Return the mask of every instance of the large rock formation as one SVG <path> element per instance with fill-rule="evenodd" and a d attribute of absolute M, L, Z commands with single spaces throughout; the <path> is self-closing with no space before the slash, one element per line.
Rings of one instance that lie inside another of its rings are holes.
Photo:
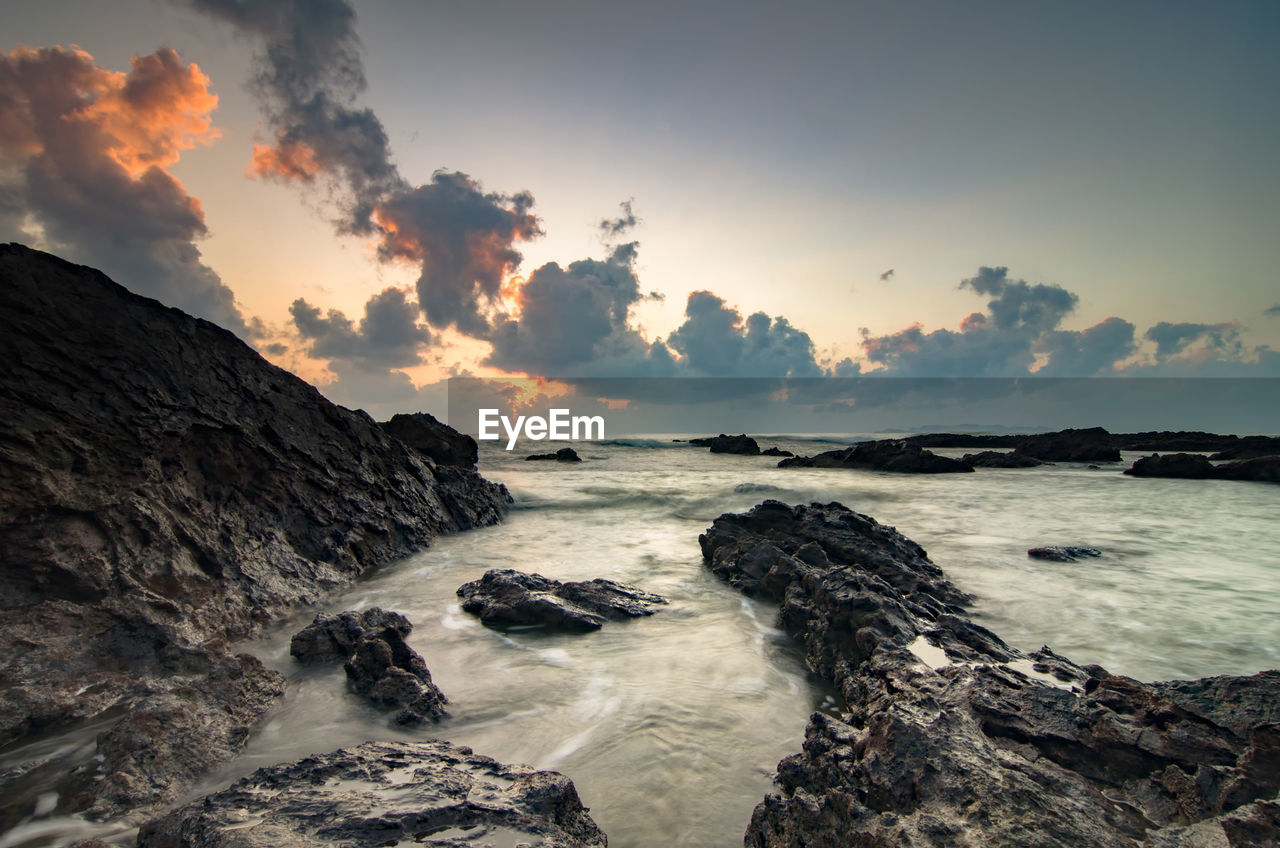
<path fill-rule="evenodd" d="M 847 448 L 829 451 L 810 457 L 794 457 L 781 460 L 777 468 L 842 468 L 879 470 L 903 473 L 973 473 L 973 467 L 965 462 L 938 455 L 906 440 L 882 440 L 857 443 Z"/>
<path fill-rule="evenodd" d="M 483 623 L 496 627 L 533 625 L 572 631 L 597 631 L 609 619 L 618 620 L 653 615 L 652 606 L 669 603 L 664 597 L 601 578 L 583 582 L 563 582 L 510 569 L 488 570 L 481 579 L 464 584 L 457 591 L 463 610 L 477 615 Z"/>
<path fill-rule="evenodd" d="M 690 439 L 689 444 L 708 447 L 710 453 L 724 453 L 746 455 L 759 455 L 761 451 L 757 442 L 746 434 L 728 435 L 722 433 L 716 436 Z"/>
<path fill-rule="evenodd" d="M 1276 725 L 1280 675 L 1273 673 L 1179 684 L 1147 685 L 1094 666 L 1081 667 L 1045 648 L 1025 655 L 968 618 L 968 597 L 947 580 L 919 546 L 892 530 L 836 504 L 793 507 L 769 500 L 744 514 L 720 516 L 699 540 L 708 567 L 747 593 L 780 601 L 779 623 L 804 644 L 808 666 L 838 687 L 848 711 L 839 718 L 815 713 L 808 726 L 803 750 L 778 764 L 779 794 L 768 795 L 754 812 L 745 844 L 773 848 L 821 845 L 893 846 L 1016 845 L 1030 848 L 1273 845 L 1280 837 L 1280 726 Z"/>
<path fill-rule="evenodd" d="M 438 465 L 475 468 L 478 458 L 478 444 L 473 437 L 459 432 L 426 413 L 396 414 L 389 420 L 380 424 L 385 431 L 409 446 L 428 456 Z"/>
<path fill-rule="evenodd" d="M 138 848 L 308 848 L 327 845 L 360 848 L 396 845 L 453 846 L 538 845 L 547 848 L 603 848 L 608 842 L 582 804 L 572 782 L 562 774 L 503 764 L 442 741 L 411 743 L 370 743 L 259 770 L 224 790 L 179 808 L 141 828 L 137 840 Z"/>
<path fill-rule="evenodd" d="M 961 457 L 961 461 L 974 467 L 997 468 L 1023 468 L 1039 466 L 1045 464 L 1041 460 L 1023 454 L 1017 450 L 1007 451 L 995 451 L 990 450 L 966 454 Z"/>
<path fill-rule="evenodd" d="M 1213 479 L 1280 483 L 1280 456 L 1261 455 L 1215 465 L 1209 459 L 1199 454 L 1176 453 L 1163 455 L 1155 454 L 1137 459 L 1124 473 L 1132 476 L 1195 479 Z"/>
<path fill-rule="evenodd" d="M 1114 446 L 1111 434 L 1102 427 L 1083 429 L 1067 429 L 1055 432 L 1024 437 L 1016 442 L 1015 448 L 1020 454 L 1049 462 L 1088 462 L 1120 461 L 1121 457 L 1119 449 Z"/>
<path fill-rule="evenodd" d="M 231 756 L 282 689 L 281 678 L 250 657 L 230 655 L 227 644 L 295 606 L 314 602 L 369 569 L 423 547 L 439 534 L 499 520 L 510 497 L 466 468 L 445 468 L 387 434 L 366 415 L 330 404 L 315 388 L 267 362 L 226 330 L 129 292 L 98 272 L 18 245 L 0 246 L 0 526 L 0 634 L 11 649 L 0 658 L 0 745 L 93 719 L 105 724 L 97 742 L 58 785 L 58 811 L 108 816 L 175 797 L 192 778 Z M 0 777 L 0 797 L 18 797 L 32 774 L 47 772 L 34 763 Z"/>

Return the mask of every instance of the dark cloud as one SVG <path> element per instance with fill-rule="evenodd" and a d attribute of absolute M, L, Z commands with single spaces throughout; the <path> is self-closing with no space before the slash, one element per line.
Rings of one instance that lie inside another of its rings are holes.
<path fill-rule="evenodd" d="M 387 199 L 378 208 L 377 217 L 385 236 L 378 255 L 385 260 L 406 259 L 421 264 L 421 273 L 417 285 L 419 302 L 431 324 L 440 328 L 455 326 L 464 333 L 484 338 L 489 332 L 488 314 L 498 301 L 505 278 L 519 265 L 522 257 L 513 244 L 541 235 L 538 219 L 530 211 L 534 201 L 528 193 L 505 195 L 484 192 L 479 183 L 462 173 L 437 171 L 430 183 Z"/>
<path fill-rule="evenodd" d="M 697 290 L 689 295 L 685 310 L 686 320 L 667 340 L 670 347 L 682 354 L 681 369 L 690 376 L 745 377 L 798 377 L 821 376 L 823 372 L 816 362 L 814 346 L 808 334 L 794 327 L 784 317 L 772 318 L 761 311 L 744 318 L 715 293 Z"/>
<path fill-rule="evenodd" d="M 364 314 L 357 326 L 340 311 L 331 309 L 326 314 L 300 297 L 289 307 L 293 322 L 302 337 L 310 343 L 308 353 L 316 358 L 349 363 L 364 372 L 377 372 L 422 363 L 421 349 L 431 341 L 430 330 L 418 323 L 419 311 L 416 304 L 408 300 L 404 292 L 395 288 L 388 288 L 369 299 L 364 308 Z"/>
<path fill-rule="evenodd" d="M 44 246 L 102 270 L 134 290 L 213 321 L 246 337 L 250 334 L 231 292 L 203 262 L 194 242 L 208 233 L 200 203 L 165 169 L 177 161 L 181 151 L 218 137 L 209 116 L 218 103 L 207 78 L 195 64 L 184 65 L 174 51 L 166 49 L 132 59 L 130 72 L 122 75 L 99 67 L 88 53 L 77 49 L 51 48 L 35 50 L 21 47 L 0 56 L 0 149 L 8 166 L 0 196 L 0 222 L 9 237 L 26 237 L 19 229 L 24 218 L 32 219 L 43 235 Z"/>
<path fill-rule="evenodd" d="M 263 46 L 256 58 L 252 87 L 261 102 L 274 138 L 268 145 L 256 144 L 249 172 L 255 176 L 308 183 L 321 179 L 336 179 L 343 190 L 340 229 L 364 235 L 373 231 L 371 217 L 377 203 L 386 196 L 409 188 L 392 161 L 386 132 L 376 114 L 356 102 L 367 86 L 353 8 L 344 0 L 189 0 L 194 8 L 234 25 L 238 30 L 257 38 Z"/>
<path fill-rule="evenodd" d="M 1280 315 L 1280 303 L 1265 310 L 1263 314 L 1271 316 L 1275 316 Z"/>
<path fill-rule="evenodd" d="M 989 295 L 988 310 L 996 329 L 1038 333 L 1055 329 L 1066 315 L 1073 311 L 1078 301 L 1078 296 L 1058 286 L 1041 284 L 1030 285 L 1024 280 L 1009 280 L 1006 267 L 984 267 L 980 268 L 977 276 L 964 280 L 959 284 L 960 288 L 969 288 L 981 295 Z"/>
<path fill-rule="evenodd" d="M 1202 355 L 1208 354 L 1217 359 L 1239 359 L 1246 352 L 1240 336 L 1242 327 L 1235 323 L 1210 324 L 1185 322 L 1181 323 L 1160 322 L 1147 330 L 1143 337 L 1156 343 L 1156 358 L 1159 363 L 1185 353 L 1197 342 L 1202 343 L 1198 349 Z"/>
<path fill-rule="evenodd" d="M 1127 358 L 1136 351 L 1135 326 L 1126 320 L 1116 317 L 1111 317 L 1082 331 L 1066 331 L 1058 330 L 1047 333 L 1037 340 L 1036 351 L 1048 355 L 1048 360 L 1035 374 L 1042 377 L 1058 376 L 1083 377 L 1105 373 L 1113 369 L 1116 363 Z"/>
<path fill-rule="evenodd" d="M 619 217 L 611 219 L 602 219 L 597 226 L 603 236 L 610 239 L 623 235 L 638 226 L 639 220 L 633 211 L 634 198 L 620 203 L 622 213 Z"/>

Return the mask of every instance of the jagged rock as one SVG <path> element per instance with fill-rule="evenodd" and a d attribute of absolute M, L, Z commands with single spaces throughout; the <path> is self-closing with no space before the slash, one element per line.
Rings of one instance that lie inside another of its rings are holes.
<path fill-rule="evenodd" d="M 744 434 L 733 436 L 722 433 L 714 437 L 695 438 L 688 440 L 690 444 L 700 446 L 709 447 L 711 453 L 725 453 L 745 455 L 757 455 L 761 453 L 758 443 L 752 438 Z"/>
<path fill-rule="evenodd" d="M 443 741 L 413 742 L 374 742 L 259 770 L 226 789 L 188 804 L 144 825 L 138 833 L 137 848 L 307 848 L 326 845 L 360 848 L 393 845 L 482 846 L 538 845 L 547 848 L 603 848 L 608 842 L 581 802 L 572 782 L 562 774 L 505 764 Z"/>
<path fill-rule="evenodd" d="M 478 458 L 478 445 L 475 439 L 452 428 L 426 413 L 396 414 L 389 420 L 378 425 L 386 432 L 418 451 L 428 456 L 437 464 L 471 469 L 475 469 Z"/>
<path fill-rule="evenodd" d="M 1016 450 L 1010 451 L 988 451 L 966 454 L 962 456 L 960 461 L 974 467 L 999 468 L 1022 468 L 1039 466 L 1044 464 L 1041 460 L 1023 454 Z"/>
<path fill-rule="evenodd" d="M 1027 549 L 1028 557 L 1044 560 L 1060 562 L 1074 562 L 1082 557 L 1095 558 L 1101 556 L 1101 551 L 1094 548 L 1075 546 L 1043 546 Z"/>
<path fill-rule="evenodd" d="M 792 457 L 796 455 L 792 452 L 774 446 L 760 452 L 760 455 L 768 456 L 787 457 Z"/>
<path fill-rule="evenodd" d="M 317 615 L 312 623 L 291 638 L 290 654 L 301 663 L 344 661 L 353 655 L 356 645 L 365 634 L 391 628 L 406 638 L 412 630 L 412 625 L 403 614 L 374 607 L 360 612 L 349 610 L 333 615 Z"/>
<path fill-rule="evenodd" d="M 1102 427 L 1084 429 L 1066 429 L 1061 431 L 1024 437 L 1016 442 L 1015 449 L 1023 455 L 1050 462 L 1102 462 L 1117 461 L 1121 459 L 1120 452 L 1112 443 L 1112 435 Z"/>
<path fill-rule="evenodd" d="M 1280 701 L 1280 674 L 1206 681 L 1177 694 L 1173 684 L 1147 685 L 1094 666 L 1080 667 L 1046 648 L 1025 655 L 969 619 L 966 596 L 952 585 L 916 543 L 837 504 L 792 507 L 768 500 L 747 513 L 720 516 L 699 540 L 707 566 L 742 590 L 780 601 L 779 624 L 803 643 L 809 668 L 835 684 L 848 710 L 839 718 L 816 712 L 809 720 L 803 751 L 780 762 L 777 794 L 770 794 L 755 810 L 744 843 L 759 848 L 797 848 L 816 845 L 894 846 L 1007 845 L 1048 848 L 1069 845 L 1132 848 L 1139 845 L 1268 845 L 1280 838 L 1276 801 L 1280 786 L 1280 734 L 1273 715 L 1246 706 Z M 1200 703 L 1221 691 L 1235 692 L 1227 720 Z M 1218 842 L 1189 842 L 1191 832 L 1217 834 Z"/>
<path fill-rule="evenodd" d="M 437 721 L 446 716 L 447 698 L 435 685 L 423 658 L 405 642 L 403 634 L 396 627 L 386 627 L 380 631 L 365 633 L 356 644 L 352 655 L 344 666 L 352 692 L 365 696 L 377 706 L 401 708 L 394 721 L 400 725 L 412 725 Z"/>
<path fill-rule="evenodd" d="M 1141 477 L 1165 477 L 1203 479 L 1213 476 L 1214 466 L 1205 456 L 1198 454 L 1175 453 L 1163 455 L 1157 454 L 1137 459 L 1131 467 L 1122 472 L 1127 475 Z"/>
<path fill-rule="evenodd" d="M 19 648 L 0 655 L 0 745 L 92 720 L 103 725 L 85 768 L 73 770 L 60 794 L 59 813 L 107 817 L 176 798 L 192 780 L 234 754 L 282 691 L 280 676 L 226 648 L 293 607 L 315 602 L 369 568 L 420 549 L 441 533 L 498 521 L 511 497 L 470 470 L 437 466 L 378 427 L 367 415 L 335 406 L 310 385 L 269 363 L 229 332 L 119 287 L 99 272 L 17 245 L 0 245 L 0 515 L 0 639 Z M 20 775 L 2 793 L 7 799 L 26 791 Z M 98 755 L 108 776 L 98 781 Z"/>
<path fill-rule="evenodd" d="M 616 620 L 652 615 L 652 606 L 667 603 L 666 598 L 609 580 L 599 579 L 583 582 L 562 582 L 510 569 L 487 571 L 480 580 L 466 583 L 457 590 L 464 611 L 478 615 L 483 623 L 493 626 L 537 625 L 574 631 L 598 630 L 608 618 Z"/>
<path fill-rule="evenodd" d="M 825 452 L 812 457 L 796 457 L 780 460 L 778 468 L 842 468 L 879 470 L 906 473 L 968 473 L 974 471 L 973 467 L 964 462 L 935 454 L 905 440 L 883 440 L 857 443 L 851 447 Z"/>
<path fill-rule="evenodd" d="M 526 460 L 539 461 L 578 462 L 582 461 L 576 452 L 571 447 L 564 447 L 552 453 L 537 454 L 526 457 Z"/>

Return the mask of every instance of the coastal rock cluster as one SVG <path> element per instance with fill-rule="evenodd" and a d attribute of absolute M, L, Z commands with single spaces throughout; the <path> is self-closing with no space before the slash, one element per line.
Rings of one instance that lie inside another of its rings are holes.
<path fill-rule="evenodd" d="M 267 362 L 228 331 L 124 290 L 99 272 L 21 246 L 0 248 L 0 493 L 0 637 L 17 648 L 0 656 L 0 746 L 96 721 L 92 745 L 55 762 L 42 755 L 0 776 L 0 797 L 20 797 L 34 774 L 61 772 L 56 813 L 106 818 L 175 798 L 192 780 L 235 754 L 283 690 L 283 679 L 251 656 L 233 654 L 228 645 L 296 606 L 313 603 L 364 572 L 419 549 L 443 533 L 497 522 L 511 500 L 507 492 L 463 465 L 447 465 L 388 433 L 365 414 L 333 405 L 309 384 Z"/>
<path fill-rule="evenodd" d="M 654 606 L 669 603 L 664 597 L 601 578 L 583 582 L 563 582 L 510 569 L 489 570 L 479 580 L 466 583 L 457 590 L 464 611 L 477 615 L 484 624 L 497 627 L 518 626 L 537 626 L 572 631 L 599 630 L 607 620 L 619 620 L 652 615 Z"/>
<path fill-rule="evenodd" d="M 413 625 L 401 614 L 375 607 L 360 612 L 347 611 L 334 615 L 320 615 L 309 625 L 292 637 L 290 653 L 301 662 L 310 664 L 343 660 L 350 689 L 378 706 L 399 709 L 394 721 L 401 725 L 414 725 L 437 721 L 446 716 L 447 698 L 434 683 L 423 658 L 405 642 Z"/>
<path fill-rule="evenodd" d="M 573 448 L 566 447 L 553 452 L 526 456 L 526 460 L 533 461 L 552 461 L 574 463 L 581 462 L 582 460 Z"/>
<path fill-rule="evenodd" d="M 441 740 L 415 743 L 374 742 L 259 770 L 228 788 L 182 807 L 140 828 L 137 848 L 301 848 L 320 845 L 372 848 L 391 845 L 459 846 L 538 845 L 547 848 L 604 848 L 608 841 L 583 806 L 571 781 L 562 774 L 506 765 Z"/>
<path fill-rule="evenodd" d="M 1139 477 L 1158 477 L 1192 479 L 1244 480 L 1260 482 L 1280 482 L 1280 455 L 1258 455 L 1214 465 L 1210 458 L 1200 454 L 1174 453 L 1165 455 L 1156 454 L 1138 459 L 1124 474 Z"/>
<path fill-rule="evenodd" d="M 746 845 L 775 848 L 821 845 L 897 846 L 1008 845 L 1029 846 L 1258 846 L 1280 840 L 1280 725 L 1276 724 L 1280 674 L 1147 685 L 1093 665 L 1081 667 L 1045 648 L 1029 654 L 1013 648 L 968 616 L 969 598 L 946 578 L 921 547 L 892 529 L 837 504 L 794 506 L 768 500 L 746 513 L 722 515 L 699 539 L 707 567 L 744 592 L 780 602 L 780 625 L 803 644 L 809 668 L 838 687 L 847 711 L 839 717 L 818 713 L 810 719 L 803 750 L 778 764 L 778 794 L 768 795 L 756 809 L 746 835 Z"/>
<path fill-rule="evenodd" d="M 781 460 L 778 464 L 778 468 L 847 468 L 892 471 L 904 473 L 970 473 L 974 470 L 972 466 L 962 461 L 938 455 L 919 446 L 903 440 L 885 440 L 858 443 L 846 448 L 824 452 L 812 457 L 794 457 Z"/>

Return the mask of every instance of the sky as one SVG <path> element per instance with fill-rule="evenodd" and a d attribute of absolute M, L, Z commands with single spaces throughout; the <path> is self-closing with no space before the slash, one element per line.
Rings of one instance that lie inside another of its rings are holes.
<path fill-rule="evenodd" d="M 432 406 L 447 376 L 632 377 L 1280 377 L 1280 53 L 1280 4 L 1260 2 L 844 2 L 838 3 L 360 2 L 356 0 L 130 0 L 52 3 L 5 3 L 0 66 L 0 234 L 100 268 L 128 287 L 221 324 L 344 404 L 382 415 Z"/>

